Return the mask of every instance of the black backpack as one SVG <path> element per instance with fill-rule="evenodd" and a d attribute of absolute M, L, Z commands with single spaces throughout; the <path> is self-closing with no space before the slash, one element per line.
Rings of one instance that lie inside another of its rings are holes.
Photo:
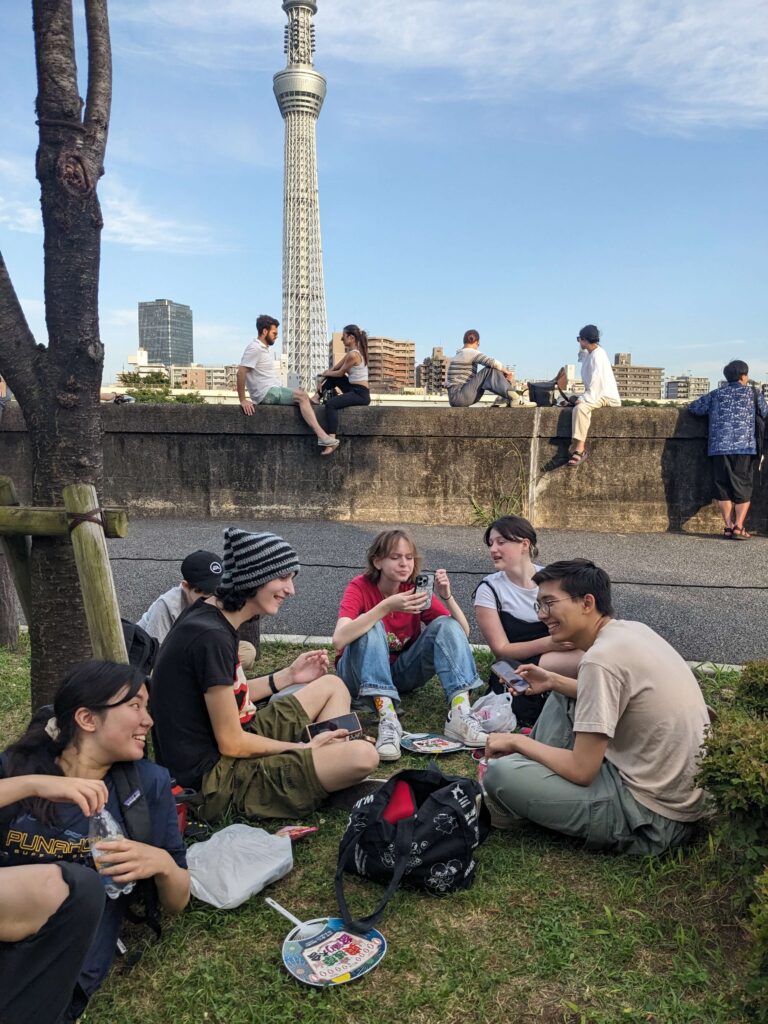
<path fill-rule="evenodd" d="M 482 790 L 476 781 L 460 776 L 445 776 L 433 765 L 427 770 L 408 770 L 397 773 L 374 793 L 362 798 L 353 806 L 347 827 L 340 843 L 335 885 L 339 908 L 346 927 L 362 933 L 373 927 L 401 883 L 440 895 L 470 888 L 474 881 L 476 869 L 474 850 L 487 838 L 490 828 L 490 815 L 482 800 Z M 375 910 L 365 917 L 355 919 L 350 915 L 343 889 L 344 871 L 387 885 L 387 889 Z M 392 810 L 400 804 L 399 820 L 392 822 Z"/>
<path fill-rule="evenodd" d="M 113 765 L 110 771 L 128 838 L 137 842 L 152 845 L 152 829 L 149 809 L 145 795 L 141 789 L 139 775 L 135 762 L 120 762 Z M 137 882 L 132 892 L 120 898 L 126 901 L 126 916 L 134 923 L 147 925 L 159 940 L 161 933 L 159 899 L 155 879 L 144 879 Z"/>
<path fill-rule="evenodd" d="M 132 666 L 149 675 L 153 668 L 159 648 L 159 643 L 156 638 L 152 637 L 140 626 L 122 618 L 121 621 L 129 663 Z"/>

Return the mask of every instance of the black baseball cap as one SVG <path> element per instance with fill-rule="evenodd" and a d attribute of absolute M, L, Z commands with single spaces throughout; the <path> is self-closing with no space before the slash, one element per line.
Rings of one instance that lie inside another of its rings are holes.
<path fill-rule="evenodd" d="M 580 331 L 578 337 L 583 340 L 591 344 L 598 344 L 600 340 L 600 332 L 596 326 L 591 324 L 583 327 Z"/>
<path fill-rule="evenodd" d="M 181 565 L 182 578 L 195 589 L 207 594 L 212 594 L 219 585 L 223 569 L 220 556 L 210 551 L 198 550 L 186 556 Z"/>

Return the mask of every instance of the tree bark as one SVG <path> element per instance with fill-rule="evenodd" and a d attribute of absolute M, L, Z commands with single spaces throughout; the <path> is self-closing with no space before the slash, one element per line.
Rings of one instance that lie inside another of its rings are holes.
<path fill-rule="evenodd" d="M 38 91 L 36 105 L 39 133 L 35 172 L 40 184 L 44 239 L 44 288 L 48 345 L 35 344 L 0 254 L 0 371 L 19 401 L 29 431 L 33 464 L 33 503 L 40 506 L 61 505 L 64 485 L 89 482 L 100 492 L 102 477 L 102 430 L 99 400 L 103 363 L 98 314 L 101 215 L 96 186 L 103 169 L 111 100 L 111 59 L 106 0 L 85 0 L 88 53 L 88 88 L 85 109 L 78 92 L 72 0 L 32 0 Z M 59 677 L 70 665 L 91 653 L 70 538 L 35 538 L 32 545 L 31 572 L 34 612 L 31 624 L 33 707 L 49 699 Z"/>
<path fill-rule="evenodd" d="M 0 647 L 6 647 L 14 650 L 18 646 L 19 634 L 19 623 L 18 606 L 14 586 L 8 566 L 2 550 L 0 550 Z"/>

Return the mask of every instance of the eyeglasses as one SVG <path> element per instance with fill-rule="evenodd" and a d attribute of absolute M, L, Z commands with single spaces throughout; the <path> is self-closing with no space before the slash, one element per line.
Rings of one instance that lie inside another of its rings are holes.
<path fill-rule="evenodd" d="M 546 599 L 542 601 L 536 600 L 533 605 L 534 610 L 538 616 L 543 613 L 546 615 L 550 614 L 553 605 L 562 601 L 570 600 L 570 598 L 552 599 Z"/>

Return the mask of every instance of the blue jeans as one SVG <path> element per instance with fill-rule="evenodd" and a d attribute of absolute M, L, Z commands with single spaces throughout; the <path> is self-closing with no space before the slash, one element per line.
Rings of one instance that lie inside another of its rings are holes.
<path fill-rule="evenodd" d="M 449 392 L 449 404 L 453 407 L 467 407 L 481 400 L 486 390 L 504 398 L 508 398 L 508 394 L 512 386 L 502 372 L 490 367 L 484 367 L 471 376 L 464 384 L 452 388 Z"/>
<path fill-rule="evenodd" d="M 348 645 L 336 667 L 337 672 L 354 698 L 371 698 L 382 695 L 398 703 L 401 695 L 416 690 L 437 674 L 448 701 L 458 693 L 482 686 L 467 638 L 459 624 L 452 617 L 440 616 L 425 628 L 418 639 L 398 656 L 390 667 L 390 653 L 383 624 L 379 621 L 365 634 Z"/>

